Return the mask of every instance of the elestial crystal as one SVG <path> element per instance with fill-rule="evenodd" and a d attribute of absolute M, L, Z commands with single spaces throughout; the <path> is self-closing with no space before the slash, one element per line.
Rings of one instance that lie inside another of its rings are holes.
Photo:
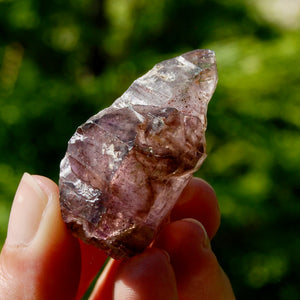
<path fill-rule="evenodd" d="M 61 163 L 60 178 L 60 200 L 63 219 L 75 236 L 106 251 L 107 254 L 116 259 L 132 256 L 143 251 L 152 241 L 163 223 L 168 217 L 177 199 L 195 171 L 199 168 L 205 158 L 205 138 L 207 105 L 217 85 L 217 72 L 214 52 L 210 50 L 195 50 L 155 65 L 148 73 L 134 81 L 127 91 L 110 106 L 93 116 L 77 129 L 68 144 L 67 152 Z"/>

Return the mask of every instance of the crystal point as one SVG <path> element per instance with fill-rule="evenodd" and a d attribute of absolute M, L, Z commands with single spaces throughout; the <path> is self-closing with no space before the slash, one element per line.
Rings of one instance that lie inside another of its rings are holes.
<path fill-rule="evenodd" d="M 177 199 L 195 171 L 199 168 L 205 157 L 205 138 L 207 105 L 217 85 L 217 72 L 214 52 L 210 50 L 196 50 L 155 65 L 148 73 L 134 81 L 127 91 L 110 106 L 92 117 L 79 127 L 69 141 L 67 152 L 61 163 L 59 187 L 62 215 L 67 225 L 77 237 L 106 251 L 108 255 L 117 259 L 132 256 L 143 251 L 153 240 L 175 204 Z"/>

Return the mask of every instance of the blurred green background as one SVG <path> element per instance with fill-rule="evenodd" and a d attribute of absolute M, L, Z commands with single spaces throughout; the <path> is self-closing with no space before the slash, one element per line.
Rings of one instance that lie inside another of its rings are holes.
<path fill-rule="evenodd" d="M 147 71 L 157 62 L 197 48 L 210 48 L 216 52 L 219 74 L 219 85 L 209 106 L 207 139 L 209 156 L 197 175 L 212 183 L 218 196 L 222 213 L 222 226 L 214 240 L 213 247 L 221 263 L 231 280 L 238 299 L 299 299 L 300 240 L 299 229 L 300 206 L 299 199 L 300 135 L 300 50 L 299 33 L 300 6 L 297 0 L 150 0 L 71 0 L 67 1 L 0 0 L 0 249 L 6 236 L 8 217 L 15 190 L 24 171 L 47 176 L 57 181 L 60 161 L 64 154 L 68 140 L 78 126 L 93 114 L 105 107 L 124 92 L 133 80 Z"/>

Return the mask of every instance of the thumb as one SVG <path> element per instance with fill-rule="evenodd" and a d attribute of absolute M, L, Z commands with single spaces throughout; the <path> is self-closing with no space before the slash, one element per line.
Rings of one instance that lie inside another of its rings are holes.
<path fill-rule="evenodd" d="M 25 172 L 22 178 L 15 196 L 12 207 L 9 221 L 7 237 L 0 256 L 0 299 L 74 299 L 76 294 L 78 284 L 80 275 L 80 251 L 78 242 L 67 230 L 62 220 L 59 205 L 58 189 L 55 183 L 45 177 L 37 176 L 31 176 Z"/>

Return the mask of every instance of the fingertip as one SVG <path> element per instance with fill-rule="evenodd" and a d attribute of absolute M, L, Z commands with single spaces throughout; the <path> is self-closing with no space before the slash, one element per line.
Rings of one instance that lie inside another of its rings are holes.
<path fill-rule="evenodd" d="M 6 241 L 5 243 L 6 247 L 24 247 L 31 243 L 37 233 L 38 229 L 40 225 L 43 213 L 48 203 L 48 198 L 47 196 L 33 177 L 27 173 L 24 173 L 22 177 L 14 198 L 10 214 Z"/>
<path fill-rule="evenodd" d="M 163 299 L 177 299 L 177 295 L 175 278 L 173 270 L 170 264 L 170 259 L 168 253 L 162 249 L 150 248 L 143 253 L 127 259 L 119 260 L 110 259 L 97 282 L 94 290 L 89 299 L 100 299 L 113 300 L 128 299 L 133 300 L 137 299 L 150 300 L 154 299 L 158 300 Z"/>
<path fill-rule="evenodd" d="M 183 191 L 178 200 L 171 214 L 171 220 L 173 221 L 180 220 L 186 218 L 192 218 L 197 220 L 201 222 L 204 226 L 210 239 L 214 236 L 218 229 L 220 225 L 220 221 L 221 217 L 220 211 L 217 199 L 214 189 L 205 181 L 199 178 L 192 178 L 189 183 Z"/>
<path fill-rule="evenodd" d="M 38 175 L 31 175 L 39 185 L 40 187 L 48 196 L 49 197 L 53 194 L 59 195 L 59 189 L 56 183 L 52 180 L 44 176 Z"/>
<path fill-rule="evenodd" d="M 77 239 L 73 237 L 71 233 L 67 228 L 62 218 L 60 207 L 59 198 L 59 190 L 57 185 L 50 179 L 43 176 L 37 175 L 31 175 L 46 195 L 48 200 L 47 204 L 43 213 L 42 216 L 39 228 L 31 246 L 33 248 L 35 247 L 37 252 L 39 251 L 43 251 L 47 248 L 50 249 L 57 246 L 62 244 L 69 243 L 76 244 L 76 248 L 80 248 Z"/>
<path fill-rule="evenodd" d="M 61 217 L 59 204 L 58 189 L 55 183 L 45 177 L 39 176 L 31 176 L 25 172 L 19 185 L 13 204 L 9 223 L 7 239 L 1 253 L 0 272 L 4 270 L 8 274 L 5 280 L 1 282 L 0 293 L 8 289 L 15 299 L 21 298 L 24 292 L 29 298 L 37 296 L 41 299 L 55 299 L 58 295 L 68 299 L 74 299 L 77 288 L 80 272 L 80 253 L 78 241 L 68 232 L 64 223 Z"/>
<path fill-rule="evenodd" d="M 211 248 L 207 234 L 203 225 L 197 221 L 192 219 L 184 219 L 167 224 L 158 237 L 155 246 L 165 250 L 170 254 L 171 263 L 175 273 L 179 298 L 182 299 L 201 299 L 205 300 L 214 299 L 234 299 L 234 297 L 230 283 L 227 277 L 222 270 Z"/>
<path fill-rule="evenodd" d="M 177 299 L 177 292 L 174 272 L 171 266 L 168 254 L 163 249 L 152 248 L 145 251 L 145 252 L 132 258 L 123 261 L 120 266 L 117 273 L 114 289 L 114 299 L 118 300 L 121 299 L 142 299 L 146 300 L 155 299 Z"/>
<path fill-rule="evenodd" d="M 206 230 L 203 224 L 197 220 L 192 218 L 186 218 L 181 220 L 183 222 L 188 222 L 188 225 L 188 226 L 192 225 L 190 224 L 189 223 L 196 225 L 194 229 L 195 230 L 197 230 L 197 239 L 199 239 L 199 244 L 205 248 L 210 248 L 210 240 Z"/>
<path fill-rule="evenodd" d="M 198 258 L 199 254 L 205 251 L 210 250 L 210 243 L 209 238 L 205 229 L 203 225 L 197 220 L 190 218 L 184 219 L 172 222 L 164 227 L 164 228 L 160 233 L 155 243 L 156 248 L 157 247 L 165 250 L 170 254 L 172 265 L 173 261 L 178 262 L 183 261 L 184 258 L 192 261 Z M 182 256 L 182 259 L 179 257 Z"/>

